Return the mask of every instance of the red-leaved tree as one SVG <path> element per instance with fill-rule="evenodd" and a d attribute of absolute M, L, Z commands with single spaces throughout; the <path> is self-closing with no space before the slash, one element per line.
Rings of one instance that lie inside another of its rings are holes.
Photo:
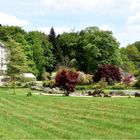
<path fill-rule="evenodd" d="M 100 65 L 96 73 L 95 72 L 94 81 L 96 82 L 100 81 L 102 78 L 106 78 L 106 80 L 108 83 L 110 79 L 116 82 L 120 82 L 121 80 L 121 76 L 120 69 L 116 66 L 111 65 L 107 64 L 102 64 L 104 65 Z"/>
<path fill-rule="evenodd" d="M 68 96 L 69 96 L 69 93 L 74 91 L 76 84 L 78 84 L 79 80 L 79 73 L 77 71 L 64 68 L 64 69 L 59 70 L 57 74 L 55 79 L 56 83 L 57 86 L 63 88 L 65 92 L 65 95 Z"/>

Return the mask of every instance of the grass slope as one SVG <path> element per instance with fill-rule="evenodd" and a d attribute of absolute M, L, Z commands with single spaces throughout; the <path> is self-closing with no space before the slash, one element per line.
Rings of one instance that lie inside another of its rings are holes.
<path fill-rule="evenodd" d="M 123 138 L 128 139 L 133 139 L 140 138 L 140 99 L 136 98 L 136 99 L 122 99 L 100 98 L 87 98 L 65 97 L 57 97 L 39 96 L 35 95 L 31 97 L 26 97 L 27 90 L 23 89 L 17 89 L 17 95 L 11 95 L 12 91 L 9 89 L 0 89 L 0 139 L 4 138 L 17 139 L 64 139 L 89 139 L 93 138 L 114 139 L 119 139 Z"/>

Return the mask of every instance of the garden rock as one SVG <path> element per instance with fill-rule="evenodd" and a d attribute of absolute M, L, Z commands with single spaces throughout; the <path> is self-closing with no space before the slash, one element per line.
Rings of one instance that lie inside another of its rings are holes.
<path fill-rule="evenodd" d="M 52 93 L 52 89 L 48 87 L 47 87 L 45 88 L 44 88 L 43 92 L 46 93 Z"/>
<path fill-rule="evenodd" d="M 42 87 L 40 86 L 32 86 L 31 88 L 32 90 L 43 91 Z"/>
<path fill-rule="evenodd" d="M 140 93 L 136 92 L 135 95 L 135 97 L 140 97 Z"/>
<path fill-rule="evenodd" d="M 94 94 L 93 97 L 100 97 L 99 94 Z"/>
<path fill-rule="evenodd" d="M 95 89 L 93 93 L 93 95 L 96 94 L 101 95 L 99 94 L 104 94 L 104 92 L 103 91 L 99 89 Z"/>
<path fill-rule="evenodd" d="M 111 97 L 111 95 L 109 94 L 105 94 L 104 97 Z"/>
<path fill-rule="evenodd" d="M 104 92 L 103 91 L 99 89 L 95 89 L 93 93 L 91 95 L 94 97 L 104 97 Z"/>
<path fill-rule="evenodd" d="M 63 91 L 58 88 L 54 88 L 53 87 L 52 92 L 56 94 L 61 94 Z"/>
<path fill-rule="evenodd" d="M 108 94 L 111 96 L 116 96 L 116 92 L 112 91 Z"/>
<path fill-rule="evenodd" d="M 87 92 L 89 96 L 93 95 L 94 94 L 90 91 Z"/>
<path fill-rule="evenodd" d="M 104 93 L 100 93 L 99 96 L 100 97 L 104 97 Z"/>
<path fill-rule="evenodd" d="M 109 95 L 114 96 L 126 96 L 126 94 L 125 93 L 121 91 L 117 91 L 115 92 L 116 91 L 111 91 L 109 94 Z"/>

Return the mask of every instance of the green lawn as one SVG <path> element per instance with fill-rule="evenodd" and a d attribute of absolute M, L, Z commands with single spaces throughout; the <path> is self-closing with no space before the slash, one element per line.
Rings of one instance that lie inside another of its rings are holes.
<path fill-rule="evenodd" d="M 55 97 L 34 95 L 31 97 L 26 97 L 27 90 L 23 89 L 18 89 L 16 95 L 11 95 L 12 91 L 9 89 L 0 89 L 0 139 L 4 138 L 6 139 L 10 138 L 11 139 L 91 139 L 95 138 L 112 139 L 133 139 L 140 138 L 140 98 L 111 99 L 113 98 L 88 98 L 66 97 Z"/>

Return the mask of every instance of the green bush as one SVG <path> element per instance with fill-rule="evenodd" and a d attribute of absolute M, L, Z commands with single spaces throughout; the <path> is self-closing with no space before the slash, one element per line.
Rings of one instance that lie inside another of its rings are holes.
<path fill-rule="evenodd" d="M 110 86 L 116 85 L 115 84 L 115 80 L 114 82 L 112 78 L 109 78 L 108 81 L 107 81 Z"/>
<path fill-rule="evenodd" d="M 24 88 L 29 88 L 33 86 L 36 86 L 36 82 L 28 82 L 24 83 L 24 87 L 23 85 Z"/>
<path fill-rule="evenodd" d="M 37 80 L 34 78 L 28 78 L 22 77 L 22 81 L 25 82 L 33 82 Z"/>
<path fill-rule="evenodd" d="M 31 87 L 30 83 L 25 83 L 24 88 L 30 88 Z"/>
<path fill-rule="evenodd" d="M 22 82 L 16 82 L 16 86 L 21 87 L 22 87 Z"/>
<path fill-rule="evenodd" d="M 87 74 L 86 74 L 83 72 L 79 72 L 79 83 L 77 84 L 82 85 L 91 85 L 93 82 L 93 75 Z"/>
<path fill-rule="evenodd" d="M 137 82 L 136 82 L 134 86 L 138 88 L 140 88 L 140 77 L 139 77 Z"/>
<path fill-rule="evenodd" d="M 27 97 L 32 96 L 32 94 L 30 90 L 26 95 Z"/>
<path fill-rule="evenodd" d="M 121 90 L 123 90 L 127 88 L 126 86 L 120 83 L 115 84 L 114 86 L 110 86 L 110 89 Z"/>
<path fill-rule="evenodd" d="M 90 85 L 80 85 L 76 86 L 76 88 L 74 89 L 79 90 L 89 90 L 96 89 L 97 85 L 93 84 L 95 85 L 92 84 Z"/>
<path fill-rule="evenodd" d="M 77 90 L 85 90 L 89 89 L 89 86 L 83 86 L 85 85 L 81 86 L 83 85 L 80 86 L 81 85 L 76 86 L 75 90 L 76 89 Z"/>
<path fill-rule="evenodd" d="M 46 80 L 50 80 L 51 76 L 49 72 L 45 72 L 43 75 L 43 79 Z"/>
<path fill-rule="evenodd" d="M 45 87 L 54 88 L 55 86 L 55 81 L 53 80 L 49 80 L 51 81 L 44 81 L 43 83 L 43 87 Z"/>
<path fill-rule="evenodd" d="M 98 83 L 98 84 L 97 88 L 102 89 L 102 90 L 107 88 L 108 87 L 108 83 L 106 82 L 106 78 L 101 78 L 101 79 Z"/>
<path fill-rule="evenodd" d="M 55 78 L 57 74 L 57 72 L 52 72 L 50 76 L 51 81 L 52 80 L 55 80 Z"/>

